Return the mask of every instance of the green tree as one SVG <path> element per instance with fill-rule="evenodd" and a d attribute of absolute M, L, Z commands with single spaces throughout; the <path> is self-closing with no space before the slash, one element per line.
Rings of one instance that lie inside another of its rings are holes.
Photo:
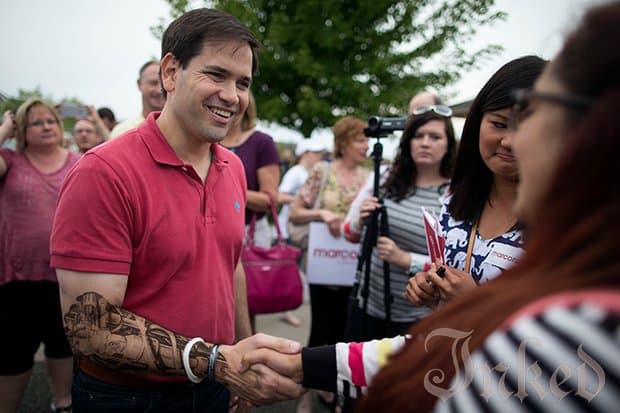
<path fill-rule="evenodd" d="M 476 67 L 487 57 L 502 49 L 495 44 L 472 52 L 466 50 L 466 45 L 478 28 L 505 17 L 505 13 L 492 10 L 494 0 L 270 0 L 219 0 L 207 1 L 169 0 L 173 19 L 187 10 L 201 6 L 214 7 L 232 13 L 252 29 L 264 46 L 260 55 L 260 67 L 253 86 L 261 119 L 276 122 L 300 131 L 306 136 L 316 127 L 331 126 L 338 117 L 349 114 L 365 117 L 375 114 L 394 115 L 403 113 L 411 96 L 426 88 L 441 89 L 459 79 L 461 74 Z M 161 35 L 163 24 L 152 30 Z"/>

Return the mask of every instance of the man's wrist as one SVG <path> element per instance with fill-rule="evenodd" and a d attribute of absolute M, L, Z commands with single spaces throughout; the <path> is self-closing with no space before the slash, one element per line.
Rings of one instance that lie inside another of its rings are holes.
<path fill-rule="evenodd" d="M 226 354 L 231 347 L 227 345 L 221 345 L 218 352 L 218 356 L 216 360 L 214 366 L 214 373 L 213 377 L 214 381 L 222 384 L 226 384 L 228 378 L 228 374 L 227 368 L 223 365 L 226 364 Z"/>
<path fill-rule="evenodd" d="M 209 359 L 204 355 L 210 354 L 211 350 L 211 345 L 203 342 L 197 342 L 193 347 L 190 356 L 190 362 L 191 370 L 193 374 L 202 380 L 207 378 Z"/>
<path fill-rule="evenodd" d="M 216 364 L 219 352 L 220 345 L 219 344 L 215 344 L 211 349 L 209 359 L 207 374 L 207 379 L 211 382 L 215 382 L 215 372 Z"/>

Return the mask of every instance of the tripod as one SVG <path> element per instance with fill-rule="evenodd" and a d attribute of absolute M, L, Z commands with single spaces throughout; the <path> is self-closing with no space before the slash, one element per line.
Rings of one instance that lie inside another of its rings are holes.
<path fill-rule="evenodd" d="M 387 211 L 380 196 L 379 190 L 380 182 L 380 165 L 382 160 L 383 146 L 380 141 L 380 136 L 375 136 L 377 140 L 373 147 L 372 157 L 374 164 L 373 196 L 380 200 L 381 206 L 373 211 L 366 219 L 361 236 L 361 252 L 359 256 L 356 271 L 356 284 L 354 287 L 355 297 L 360 292 L 363 300 L 363 316 L 365 320 L 367 316 L 372 250 L 376 246 L 377 236 L 390 236 Z M 391 321 L 391 307 L 393 299 L 390 286 L 390 264 L 384 260 L 383 265 L 385 320 L 386 335 L 388 326 Z M 367 337 L 367 322 L 363 321 L 363 335 Z M 359 290 L 362 277 L 364 281 L 361 291 Z"/>

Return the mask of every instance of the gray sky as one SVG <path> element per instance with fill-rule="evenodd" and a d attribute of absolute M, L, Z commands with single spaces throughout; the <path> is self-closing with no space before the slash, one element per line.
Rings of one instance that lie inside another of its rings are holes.
<path fill-rule="evenodd" d="M 0 6 L 0 36 L 3 40 L 3 57 L 0 63 L 0 91 L 12 95 L 19 89 L 32 89 L 38 85 L 45 94 L 55 99 L 74 96 L 89 104 L 111 107 L 120 120 L 135 116 L 140 110 L 140 98 L 136 86 L 137 72 L 141 64 L 153 57 L 159 57 L 160 45 L 148 29 L 162 18 L 169 22 L 169 6 L 162 0 L 4 0 Z M 490 42 L 502 45 L 505 49 L 503 53 L 482 64 L 479 70 L 465 74 L 460 82 L 442 91 L 450 103 L 472 98 L 492 73 L 508 60 L 526 54 L 536 54 L 544 58 L 552 58 L 559 48 L 565 33 L 577 22 L 584 8 L 600 0 L 498 0 L 495 8 L 509 13 L 508 19 L 491 27 L 482 29 L 470 43 L 475 50 Z M 274 134 L 288 135 L 283 131 L 273 129 Z M 278 140 L 284 136 L 273 136 Z"/>

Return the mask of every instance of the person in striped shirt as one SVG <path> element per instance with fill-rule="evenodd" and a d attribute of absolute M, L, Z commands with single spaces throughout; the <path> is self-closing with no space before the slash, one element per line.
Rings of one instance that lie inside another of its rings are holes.
<path fill-rule="evenodd" d="M 367 392 L 358 407 L 360 412 L 390 411 L 441 412 L 572 411 L 616 411 L 620 401 L 620 245 L 616 240 L 620 227 L 620 182 L 617 178 L 617 155 L 620 151 L 620 121 L 616 109 L 620 96 L 618 69 L 620 52 L 614 43 L 620 36 L 620 1 L 590 8 L 578 29 L 569 36 L 564 47 L 539 78 L 532 90 L 516 91 L 510 126 L 516 131 L 514 148 L 521 174 L 515 211 L 526 225 L 527 251 L 518 263 L 499 277 L 447 303 L 408 331 L 410 336 L 360 344 L 353 343 L 303 350 L 301 355 L 282 356 L 264 349 L 246 354 L 245 365 L 261 361 L 303 382 L 306 387 L 336 388 L 351 395 Z"/>

